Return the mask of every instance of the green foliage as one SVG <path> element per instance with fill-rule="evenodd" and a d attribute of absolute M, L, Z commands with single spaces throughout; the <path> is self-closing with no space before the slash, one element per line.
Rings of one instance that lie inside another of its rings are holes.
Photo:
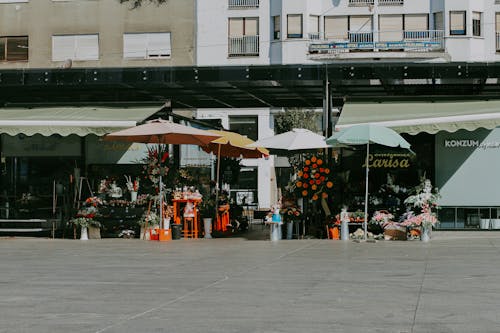
<path fill-rule="evenodd" d="M 122 3 L 127 3 L 131 4 L 131 9 L 134 9 L 139 7 L 144 3 L 152 3 L 158 5 L 166 4 L 168 0 L 119 0 L 121 4 Z"/>
<path fill-rule="evenodd" d="M 312 110 L 297 109 L 287 109 L 283 112 L 275 115 L 275 130 L 276 134 L 280 134 L 291 130 L 294 128 L 304 128 L 316 132 L 319 130 L 317 122 L 319 114 Z"/>

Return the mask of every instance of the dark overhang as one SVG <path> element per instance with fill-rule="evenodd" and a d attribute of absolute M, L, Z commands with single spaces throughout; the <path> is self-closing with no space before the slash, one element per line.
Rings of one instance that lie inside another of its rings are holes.
<path fill-rule="evenodd" d="M 0 106 L 80 105 L 108 105 L 161 104 L 171 99 L 173 108 L 217 108 L 266 107 L 322 107 L 325 89 L 324 83 L 327 76 L 331 84 L 331 90 L 334 97 L 354 101 L 420 100 L 500 99 L 500 63 L 373 63 L 351 63 L 296 65 L 193 67 L 103 68 L 40 69 L 0 69 Z"/>

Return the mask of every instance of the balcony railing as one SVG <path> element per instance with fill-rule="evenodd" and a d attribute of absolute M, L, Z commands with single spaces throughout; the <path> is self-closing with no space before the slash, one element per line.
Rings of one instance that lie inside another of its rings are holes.
<path fill-rule="evenodd" d="M 496 35 L 496 51 L 499 52 L 500 52 L 500 32 L 497 32 Z"/>
<path fill-rule="evenodd" d="M 229 37 L 228 46 L 228 54 L 230 57 L 241 56 L 259 56 L 259 35 L 256 36 L 249 36 L 233 37 Z"/>
<path fill-rule="evenodd" d="M 229 1 L 228 5 L 229 9 L 248 8 L 258 8 L 259 6 L 259 0 L 229 0 Z"/>
<path fill-rule="evenodd" d="M 378 4 L 382 6 L 399 5 L 404 5 L 404 0 L 378 0 Z"/>
<path fill-rule="evenodd" d="M 374 0 L 349 0 L 349 6 L 365 6 L 374 5 Z"/>
<path fill-rule="evenodd" d="M 334 53 L 364 51 L 396 51 L 427 52 L 444 50 L 444 30 L 432 30 L 402 31 L 380 31 L 376 34 L 373 32 L 358 32 L 350 31 L 337 38 L 333 35 L 326 38 L 321 34 L 314 33 L 309 35 L 311 41 L 309 48 L 309 53 Z M 500 40 L 497 33 L 497 48 L 498 50 Z"/>

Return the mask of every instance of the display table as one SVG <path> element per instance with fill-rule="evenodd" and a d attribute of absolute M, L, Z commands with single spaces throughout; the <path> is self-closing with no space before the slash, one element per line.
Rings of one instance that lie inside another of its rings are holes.
<path fill-rule="evenodd" d="M 190 199 L 172 199 L 173 207 L 173 222 L 176 224 L 183 224 L 183 234 L 185 238 L 198 238 L 199 229 L 198 226 L 199 223 L 198 218 L 198 211 L 197 207 L 199 203 L 203 200 L 199 198 L 194 198 Z M 185 216 L 181 213 L 181 205 L 186 205 L 191 203 L 193 206 L 193 211 L 189 217 Z"/>

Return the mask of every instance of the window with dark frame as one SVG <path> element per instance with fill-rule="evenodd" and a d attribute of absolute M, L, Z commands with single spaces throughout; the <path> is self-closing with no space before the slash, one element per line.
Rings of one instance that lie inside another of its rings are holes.
<path fill-rule="evenodd" d="M 258 138 L 258 116 L 229 116 L 229 130 L 240 134 L 247 137 L 252 140 L 256 141 Z"/>
<path fill-rule="evenodd" d="M 303 18 L 302 14 L 291 14 L 287 15 L 287 38 L 303 38 Z"/>
<path fill-rule="evenodd" d="M 472 15 L 472 22 L 473 36 L 481 36 L 481 21 L 482 13 L 478 12 L 473 12 Z"/>
<path fill-rule="evenodd" d="M 0 61 L 28 61 L 29 50 L 28 47 L 28 36 L 7 36 L 5 37 L 0 37 Z"/>
<path fill-rule="evenodd" d="M 464 11 L 451 11 L 450 14 L 450 35 L 466 35 L 466 12 Z"/>
<path fill-rule="evenodd" d="M 273 16 L 273 39 L 275 40 L 279 40 L 281 37 L 281 19 L 279 15 L 277 16 Z"/>

